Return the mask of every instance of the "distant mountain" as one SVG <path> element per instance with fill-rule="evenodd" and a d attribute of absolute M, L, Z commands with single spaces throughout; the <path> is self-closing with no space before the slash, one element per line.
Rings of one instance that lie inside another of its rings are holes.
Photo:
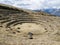
<path fill-rule="evenodd" d="M 53 15 L 60 16 L 60 9 L 50 8 L 52 9 L 46 9 L 36 10 L 34 10 L 38 12 L 41 11 L 48 13 Z"/>

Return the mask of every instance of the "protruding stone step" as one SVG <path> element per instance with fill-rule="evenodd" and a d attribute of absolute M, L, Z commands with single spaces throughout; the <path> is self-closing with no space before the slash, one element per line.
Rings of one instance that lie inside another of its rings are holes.
<path fill-rule="evenodd" d="M 6 18 L 2 17 L 4 18 L 0 18 L 0 20 L 6 20 L 10 18 L 8 17 Z"/>
<path fill-rule="evenodd" d="M 12 20 L 5 20 L 1 22 L 0 23 L 2 24 L 10 21 Z"/>
<path fill-rule="evenodd" d="M 16 22 L 17 22 L 17 20 L 13 20 L 15 21 L 9 22 L 10 23 L 6 24 L 6 28 L 10 26 L 12 24 Z"/>

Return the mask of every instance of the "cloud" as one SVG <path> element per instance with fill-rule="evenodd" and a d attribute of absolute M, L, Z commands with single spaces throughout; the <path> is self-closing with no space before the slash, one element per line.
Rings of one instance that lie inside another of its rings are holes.
<path fill-rule="evenodd" d="M 34 10 L 38 9 L 51 8 L 60 8 L 60 0 L 0 0 L 0 4 L 1 3 L 7 4 L 15 6 L 22 8 L 30 9 Z"/>
<path fill-rule="evenodd" d="M 45 7 L 52 8 L 60 8 L 60 0 L 48 0 L 46 1 L 47 3 L 46 2 Z"/>

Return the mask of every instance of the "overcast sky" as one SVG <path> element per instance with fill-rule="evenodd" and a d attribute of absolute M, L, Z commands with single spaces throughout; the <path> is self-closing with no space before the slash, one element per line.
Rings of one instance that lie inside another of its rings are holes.
<path fill-rule="evenodd" d="M 1 3 L 7 4 L 15 6 L 22 8 L 30 9 L 34 10 L 38 9 L 51 8 L 60 8 L 60 0 L 0 0 L 0 4 Z"/>

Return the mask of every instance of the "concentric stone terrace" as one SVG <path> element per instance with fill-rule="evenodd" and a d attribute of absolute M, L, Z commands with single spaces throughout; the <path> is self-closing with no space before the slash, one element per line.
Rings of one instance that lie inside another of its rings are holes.
<path fill-rule="evenodd" d="M 15 11 L 14 9 L 9 9 L 11 8 L 4 9 L 7 7 L 0 6 L 0 21 L 1 25 L 7 25 L 4 27 L 8 27 L 13 24 L 15 25 L 25 23 L 35 23 L 36 19 L 37 18 L 32 17 L 34 16 L 30 14 L 28 12 L 28 15 L 26 11 L 26 14 L 23 10 L 19 11 Z"/>

